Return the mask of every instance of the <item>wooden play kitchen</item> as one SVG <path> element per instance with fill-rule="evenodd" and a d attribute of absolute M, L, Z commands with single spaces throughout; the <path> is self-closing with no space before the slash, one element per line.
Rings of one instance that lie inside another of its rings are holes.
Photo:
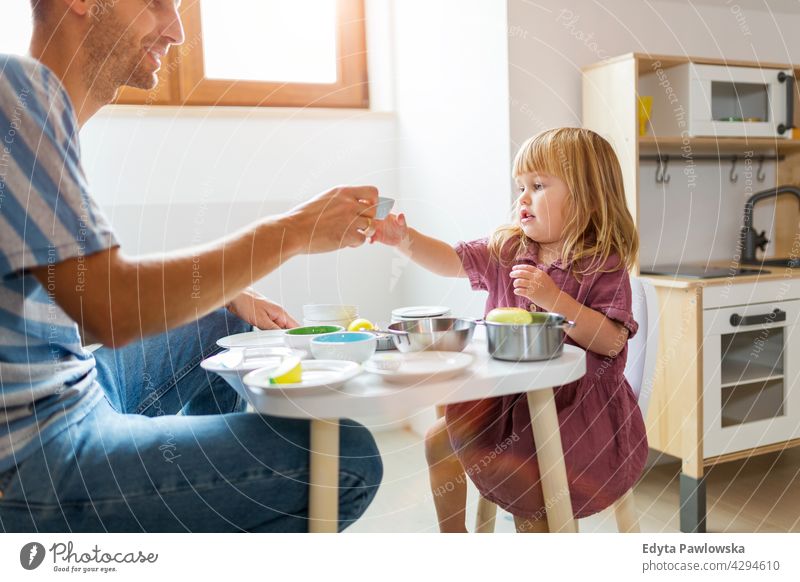
<path fill-rule="evenodd" d="M 583 69 L 583 124 L 608 139 L 620 158 L 629 208 L 639 227 L 644 212 L 653 212 L 654 200 L 644 196 L 642 162 L 657 162 L 655 182 L 665 186 L 670 180 L 669 159 L 673 159 L 672 174 L 678 174 L 688 159 L 719 164 L 720 179 L 736 182 L 738 164 L 748 158 L 758 165 L 758 180 L 765 180 L 761 165 L 776 162 L 775 183 L 763 183 L 763 193 L 751 196 L 748 206 L 735 200 L 718 211 L 745 214 L 739 247 L 731 243 L 730 260 L 660 266 L 660 275 L 641 273 L 656 287 L 659 301 L 659 357 L 653 386 L 651 403 L 646 421 L 650 448 L 680 458 L 680 529 L 685 532 L 706 532 L 706 492 L 703 472 L 712 465 L 800 445 L 800 285 L 797 187 L 800 183 L 800 138 L 795 126 L 800 105 L 794 78 L 800 76 L 796 65 L 639 54 L 631 53 Z M 752 228 L 753 204 L 767 197 L 776 201 L 771 256 L 764 258 L 765 236 Z M 686 241 L 664 240 L 664 245 L 680 245 Z M 708 216 L 710 229 L 716 217 Z M 641 263 L 633 272 L 640 275 Z"/>

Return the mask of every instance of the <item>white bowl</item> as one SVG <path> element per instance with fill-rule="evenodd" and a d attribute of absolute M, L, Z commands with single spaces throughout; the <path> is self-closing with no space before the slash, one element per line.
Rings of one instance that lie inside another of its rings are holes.
<path fill-rule="evenodd" d="M 363 332 L 340 332 L 317 337 L 310 342 L 311 352 L 314 358 L 324 360 L 346 360 L 361 363 L 371 358 L 375 353 L 377 346 L 377 339 L 375 335 Z"/>
<path fill-rule="evenodd" d="M 358 317 L 358 307 L 351 305 L 329 304 L 311 304 L 303 306 L 303 316 L 305 319 L 319 321 L 327 321 L 348 319 L 352 320 Z"/>
<path fill-rule="evenodd" d="M 303 320 L 303 326 L 338 326 L 342 327 L 346 329 L 355 318 L 351 319 L 324 320 L 306 319 Z"/>
<path fill-rule="evenodd" d="M 323 335 L 344 331 L 344 326 L 334 325 L 326 325 L 324 326 L 305 326 L 298 328 L 287 330 L 284 336 L 284 341 L 287 346 L 294 349 L 310 351 L 310 343 L 313 338 Z M 314 332 L 311 328 L 319 328 L 321 327 L 330 328 L 325 331 Z M 297 330 L 302 330 L 299 334 Z"/>

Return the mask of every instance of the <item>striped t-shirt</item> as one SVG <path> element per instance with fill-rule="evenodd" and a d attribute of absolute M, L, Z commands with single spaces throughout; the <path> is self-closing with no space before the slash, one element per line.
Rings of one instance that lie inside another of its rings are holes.
<path fill-rule="evenodd" d="M 49 267 L 67 259 L 83 257 L 118 244 L 106 220 L 90 196 L 80 157 L 77 119 L 68 94 L 53 72 L 36 60 L 0 54 L 0 472 L 7 470 L 26 458 L 32 451 L 84 416 L 103 395 L 96 381 L 95 359 L 82 346 L 77 325 L 55 302 L 53 293 L 27 270 L 36 267 Z"/>

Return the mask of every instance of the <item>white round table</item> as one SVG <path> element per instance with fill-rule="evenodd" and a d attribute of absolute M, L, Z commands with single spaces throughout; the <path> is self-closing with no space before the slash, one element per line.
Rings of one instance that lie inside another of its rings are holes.
<path fill-rule="evenodd" d="M 562 357 L 547 361 L 519 363 L 495 360 L 488 355 L 484 330 L 479 326 L 472 342 L 464 351 L 475 356 L 472 365 L 460 375 L 445 380 L 430 379 L 414 384 L 398 384 L 385 381 L 380 376 L 365 372 L 354 378 L 337 390 L 327 391 L 321 394 L 289 396 L 281 392 L 248 388 L 248 400 L 256 411 L 275 416 L 311 419 L 310 458 L 309 532 L 336 532 L 338 523 L 339 419 L 355 416 L 411 414 L 428 407 L 527 392 L 532 424 L 550 532 L 576 532 L 567 480 L 557 415 L 552 388 L 577 380 L 585 374 L 585 351 L 577 347 L 565 344 Z"/>

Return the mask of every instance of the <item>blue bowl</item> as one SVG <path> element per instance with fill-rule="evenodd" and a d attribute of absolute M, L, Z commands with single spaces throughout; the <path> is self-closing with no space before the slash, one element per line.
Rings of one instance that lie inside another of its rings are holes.
<path fill-rule="evenodd" d="M 375 335 L 362 332 L 338 332 L 316 337 L 311 340 L 310 344 L 311 352 L 316 359 L 330 359 L 363 362 L 370 358 L 375 353 L 377 346 L 377 339 Z"/>
<path fill-rule="evenodd" d="M 314 339 L 319 341 L 321 343 L 351 343 L 373 339 L 375 336 L 372 334 L 361 332 L 342 332 L 338 333 L 331 333 Z"/>

